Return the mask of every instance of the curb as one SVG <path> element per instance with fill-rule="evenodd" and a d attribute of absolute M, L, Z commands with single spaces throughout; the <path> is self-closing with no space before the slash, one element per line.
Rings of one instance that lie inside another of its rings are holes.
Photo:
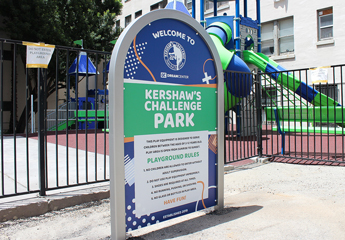
<path fill-rule="evenodd" d="M 15 220 L 21 218 L 26 218 L 41 215 L 51 211 L 53 211 L 81 204 L 83 203 L 101 200 L 110 197 L 109 183 L 108 185 L 88 188 L 80 190 L 76 190 L 68 189 L 68 191 L 62 192 L 57 193 L 42 197 L 35 196 L 27 199 L 17 200 L 9 202 L 0 203 L 0 222 L 4 222 L 10 220 Z"/>
<path fill-rule="evenodd" d="M 268 163 L 271 158 L 272 157 L 263 157 L 261 158 L 256 158 L 256 162 L 259 163 Z"/>
<path fill-rule="evenodd" d="M 235 167 L 232 165 L 224 165 L 224 170 L 225 172 L 228 171 L 234 170 Z"/>
<path fill-rule="evenodd" d="M 238 168 L 249 165 L 256 163 L 254 164 L 264 164 L 269 163 L 271 158 L 269 157 L 261 157 L 263 158 L 256 157 L 252 157 L 254 158 L 245 159 L 240 161 L 232 162 L 228 163 L 224 165 L 224 172 L 227 173 Z"/>
<path fill-rule="evenodd" d="M 109 183 L 100 186 L 86 187 L 78 187 L 59 190 L 60 192 L 50 194 L 47 196 L 41 197 L 36 195 L 26 196 L 23 195 L 22 199 L 16 200 L 12 198 L 5 199 L 5 202 L 0 202 L 0 222 L 2 222 L 41 215 L 46 213 L 81 204 L 94 201 L 98 201 L 103 199 L 110 198 L 110 188 Z M 233 170 L 237 167 L 248 164 L 245 160 L 243 162 L 236 165 L 232 165 L 228 164 L 224 166 L 224 171 L 228 172 Z M 257 158 L 249 161 L 260 163 L 267 163 L 270 158 Z"/>

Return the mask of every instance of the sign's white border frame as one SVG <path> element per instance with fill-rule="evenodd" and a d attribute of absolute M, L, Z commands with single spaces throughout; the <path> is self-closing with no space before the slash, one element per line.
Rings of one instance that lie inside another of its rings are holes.
<path fill-rule="evenodd" d="M 217 158 L 217 203 L 216 208 L 220 209 L 224 207 L 224 116 L 224 79 L 221 61 L 219 55 L 213 42 L 210 37 L 200 24 L 193 18 L 182 12 L 174 10 L 165 9 L 154 11 L 142 16 L 125 28 L 116 43 L 113 50 L 110 63 L 109 82 L 109 116 L 110 120 L 109 131 L 109 151 L 110 173 L 110 190 L 111 224 L 111 239 L 126 239 L 125 202 L 125 180 L 124 157 L 124 96 L 123 89 L 124 78 L 123 74 L 126 55 L 129 48 L 137 34 L 147 25 L 154 21 L 162 19 L 172 19 L 180 21 L 188 25 L 196 31 L 208 45 L 216 66 L 218 85 L 217 91 L 218 95 L 217 100 L 217 146 Z"/>

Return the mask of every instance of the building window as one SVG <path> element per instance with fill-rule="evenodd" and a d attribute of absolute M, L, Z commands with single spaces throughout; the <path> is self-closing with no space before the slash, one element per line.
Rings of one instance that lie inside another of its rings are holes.
<path fill-rule="evenodd" d="M 274 55 L 274 36 L 273 38 L 274 32 L 274 24 L 275 23 L 272 22 L 268 23 L 262 24 L 261 32 L 261 36 L 262 42 L 261 40 L 262 48 L 261 46 L 262 52 L 266 55 Z"/>
<path fill-rule="evenodd" d="M 321 40 L 333 38 L 333 9 L 331 8 L 327 8 L 329 9 L 319 10 L 318 13 L 318 39 Z"/>
<path fill-rule="evenodd" d="M 204 10 L 207 11 L 211 9 L 213 9 L 213 2 L 212 2 L 209 0 L 205 0 L 204 3 Z"/>
<path fill-rule="evenodd" d="M 157 3 L 155 4 L 150 6 L 150 11 L 151 11 L 159 9 L 159 3 Z"/>
<path fill-rule="evenodd" d="M 294 52 L 294 30 L 293 17 L 288 18 L 272 21 L 274 22 L 263 23 L 261 31 L 262 33 L 261 37 L 262 41 L 262 52 L 265 54 L 270 56 L 275 55 L 283 55 L 289 53 Z"/>
<path fill-rule="evenodd" d="M 138 11 L 135 13 L 135 18 L 137 18 L 141 16 L 142 14 L 142 10 Z"/>
<path fill-rule="evenodd" d="M 150 6 L 150 11 L 157 10 L 157 9 L 161 9 L 165 8 L 167 4 L 167 0 L 163 0 L 161 1 L 160 1 L 157 3 Z"/>
<path fill-rule="evenodd" d="M 185 0 L 185 5 L 188 10 L 191 10 L 192 8 L 192 0 Z"/>
<path fill-rule="evenodd" d="M 120 26 L 121 28 L 120 24 L 120 20 L 117 20 L 115 24 L 116 29 L 117 31 L 120 30 Z"/>
<path fill-rule="evenodd" d="M 129 15 L 125 17 L 125 27 L 127 27 L 131 22 L 131 15 Z"/>
<path fill-rule="evenodd" d="M 213 9 L 214 5 L 214 2 L 210 0 L 204 0 L 204 10 L 205 12 Z M 230 4 L 226 1 L 227 2 L 217 2 L 217 8 L 218 8 L 223 5 L 227 5 Z"/>
<path fill-rule="evenodd" d="M 279 40 L 278 38 L 279 46 L 279 54 L 291 52 L 294 52 L 294 30 L 293 19 L 291 18 L 287 18 L 289 19 L 284 19 L 279 21 Z"/>

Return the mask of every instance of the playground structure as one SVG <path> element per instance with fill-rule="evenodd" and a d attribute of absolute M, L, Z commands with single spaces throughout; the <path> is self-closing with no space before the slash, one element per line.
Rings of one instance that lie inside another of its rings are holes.
<path fill-rule="evenodd" d="M 251 75 L 254 65 L 255 71 L 259 70 L 266 74 L 260 75 L 263 81 L 275 81 L 277 84 L 277 91 L 284 95 L 279 86 L 285 91 L 299 95 L 304 106 L 297 110 L 303 112 L 299 115 L 309 116 L 308 120 L 292 117 L 291 114 L 296 115 L 295 110 L 289 109 L 290 105 L 278 106 L 279 104 L 273 101 L 274 107 L 265 107 L 266 120 L 270 120 L 275 121 L 279 126 L 282 122 L 282 131 L 278 131 L 284 136 L 284 131 L 306 131 L 307 127 L 293 125 L 295 126 L 290 127 L 292 119 L 307 123 L 311 120 L 315 120 L 320 121 L 309 113 L 310 109 L 309 103 L 317 107 L 323 107 L 319 109 L 321 115 L 328 115 L 332 112 L 336 112 L 335 115 L 341 116 L 343 110 L 338 102 L 323 94 L 291 74 L 283 67 L 265 55 L 261 53 L 261 37 L 260 0 L 256 1 L 257 14 L 256 21 L 247 16 L 247 0 L 244 1 L 244 16 L 240 16 L 240 0 L 235 0 L 235 16 L 217 16 L 217 2 L 222 0 L 214 0 L 214 16 L 204 20 L 204 2 L 200 0 L 200 18 L 201 24 L 205 26 L 218 51 L 224 71 L 233 71 L 231 81 L 224 82 L 225 96 L 225 112 L 230 116 L 232 113 L 238 116 L 241 110 L 240 105 L 241 100 L 253 94 L 253 76 Z M 97 90 L 89 90 L 86 97 L 70 98 L 70 94 L 68 89 L 67 97 L 70 102 L 77 102 L 77 108 L 72 111 L 69 115 L 70 122 L 63 121 L 58 125 L 58 130 L 63 130 L 74 124 L 80 129 L 94 129 L 99 127 L 97 123 L 102 121 L 101 127 L 105 128 L 104 114 L 97 110 L 106 108 L 105 100 L 106 102 L 108 92 Z M 84 78 L 90 76 L 97 75 L 95 66 L 85 53 L 81 52 L 78 58 L 75 59 L 69 70 L 69 79 L 73 76 L 78 80 L 80 75 Z M 166 7 L 168 9 L 175 9 L 190 14 L 181 0 L 169 1 Z M 237 124 L 237 131 L 239 135 L 244 134 L 242 128 L 246 128 L 242 124 Z M 195 17 L 195 7 L 196 1 L 192 0 L 192 17 Z M 79 116 L 77 110 L 86 111 L 87 115 Z M 327 131 L 325 128 L 315 129 L 316 132 Z M 104 72 L 108 74 L 109 68 L 109 61 Z M 241 117 L 235 117 L 238 123 L 242 122 Z M 333 131 L 336 133 L 342 132 L 340 129 Z M 342 127 L 342 123 L 336 122 L 335 123 Z M 289 126 L 288 129 L 284 126 L 284 122 Z M 55 126 L 48 129 L 49 130 L 55 130 Z M 264 86 L 262 91 L 266 91 Z M 279 127 L 274 129 L 279 130 Z"/>
<path fill-rule="evenodd" d="M 87 97 L 78 97 L 78 83 L 84 79 L 88 82 L 90 77 L 99 75 L 99 73 L 91 60 L 84 51 L 81 51 L 78 56 L 74 60 L 68 70 L 68 77 L 66 93 L 67 95 L 67 102 L 59 106 L 58 117 L 59 120 L 57 126 L 55 123 L 56 115 L 56 111 L 53 111 L 47 114 L 48 123 L 47 130 L 52 131 L 56 130 L 61 131 L 73 127 L 77 128 L 81 130 L 90 129 L 107 128 L 108 122 L 108 117 L 103 117 L 108 114 L 104 112 L 107 108 L 108 100 L 108 90 L 96 89 L 88 89 L 88 83 L 86 84 L 87 92 Z M 70 84 L 72 79 L 76 82 L 74 87 L 76 92 L 74 98 L 72 98 L 70 92 L 71 87 Z M 109 71 L 109 62 L 105 69 L 103 75 L 107 74 Z"/>
<path fill-rule="evenodd" d="M 97 129 L 100 121 L 104 122 L 104 109 L 106 109 L 106 105 L 108 90 L 94 89 L 89 89 L 86 83 L 87 93 L 87 97 L 80 97 L 70 98 L 69 91 L 67 98 L 72 102 L 77 102 L 77 108 L 74 112 L 74 118 L 76 122 L 78 129 L 84 130 L 85 129 Z M 69 84 L 71 76 L 75 76 L 76 85 L 79 80 L 80 76 L 84 78 L 86 77 L 86 81 L 88 81 L 87 77 L 99 74 L 95 66 L 85 52 L 80 52 L 78 59 L 76 58 L 69 69 Z M 103 129 L 106 124 L 102 124 Z"/>
<path fill-rule="evenodd" d="M 225 96 L 225 112 L 230 116 L 231 111 L 239 116 L 241 111 L 240 107 L 242 99 L 248 97 L 252 92 L 253 79 L 251 73 L 253 69 L 249 68 L 248 64 L 257 68 L 256 71 L 260 73 L 260 81 L 275 82 L 275 88 L 285 99 L 284 103 L 280 104 L 272 99 L 273 106 L 267 106 L 264 108 L 266 117 L 266 121 L 273 121 L 277 123 L 277 127 L 273 127 L 273 130 L 278 131 L 282 137 L 282 153 L 284 153 L 285 132 L 306 132 L 340 134 L 344 133 L 342 116 L 344 116 L 344 110 L 340 103 L 311 87 L 273 60 L 261 53 L 261 37 L 260 0 L 256 0 L 257 14 L 257 19 L 253 20 L 247 16 L 247 0 L 244 0 L 244 16 L 240 16 L 240 0 L 235 0 L 235 16 L 217 16 L 217 0 L 214 0 L 214 16 L 209 18 L 204 21 L 204 2 L 200 0 L 200 14 L 201 24 L 205 26 L 218 51 L 222 63 L 223 71 L 233 71 L 231 81 L 224 82 Z M 182 2 L 174 0 L 167 5 L 167 8 L 173 8 L 190 14 L 184 6 Z M 241 125 L 247 121 L 241 121 L 241 118 L 236 116 L 238 135 L 243 135 L 242 127 Z M 310 126 L 316 123 L 322 124 L 326 122 L 337 124 L 336 128 Z M 297 95 L 299 96 L 298 100 L 299 104 L 294 103 L 289 99 L 289 95 Z M 192 0 L 192 17 L 195 17 L 195 0 Z M 266 91 L 265 86 L 262 91 Z"/>

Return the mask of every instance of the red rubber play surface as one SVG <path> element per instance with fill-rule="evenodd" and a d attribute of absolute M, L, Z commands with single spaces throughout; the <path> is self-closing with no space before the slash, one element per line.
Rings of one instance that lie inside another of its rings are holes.
<path fill-rule="evenodd" d="M 269 125 L 266 130 L 264 125 L 262 139 L 263 156 L 272 156 L 270 161 L 287 163 L 321 165 L 345 166 L 345 135 L 334 135 L 307 133 L 290 133 L 285 136 L 285 151 L 283 156 L 281 153 L 281 137 L 276 131 L 272 131 Z M 83 131 L 79 131 L 77 135 L 75 131 L 70 131 L 67 136 L 65 132 L 61 132 L 57 135 L 53 134 L 47 136 L 47 142 L 55 144 L 56 142 L 62 146 L 67 146 L 71 148 L 76 148 L 90 152 L 109 155 L 109 134 L 101 131 L 94 132 L 88 131 L 87 134 Z M 250 158 L 257 155 L 257 140 L 255 136 L 249 136 L 245 137 L 233 135 L 227 135 L 225 138 L 225 149 L 226 163 L 230 163 L 233 165 L 239 165 L 248 164 L 253 162 Z M 241 163 L 234 163 L 239 160 L 242 160 Z"/>
<path fill-rule="evenodd" d="M 281 154 L 281 147 L 282 143 L 281 139 L 281 135 L 276 132 L 271 130 L 270 126 L 263 126 L 262 135 L 262 152 L 264 156 L 272 156 L 271 161 L 288 163 L 322 165 L 345 166 L 345 136 L 341 135 L 312 133 L 287 133 L 285 137 L 285 148 L 284 155 Z M 249 158 L 257 155 L 257 149 L 258 145 L 256 136 L 250 136 L 244 137 L 233 134 L 226 136 L 225 146 L 227 162 L 232 162 L 240 159 Z"/>
<path fill-rule="evenodd" d="M 60 132 L 56 136 L 55 134 L 47 135 L 47 142 L 50 143 L 56 144 L 63 146 L 67 146 L 71 148 L 77 148 L 83 150 L 100 154 L 104 154 L 109 155 L 109 134 L 99 131 L 97 133 L 89 131 L 86 135 L 85 131 L 79 131 L 77 135 L 75 131 L 69 131 L 67 136 L 65 132 Z M 35 136 L 34 139 L 38 139 Z"/>

